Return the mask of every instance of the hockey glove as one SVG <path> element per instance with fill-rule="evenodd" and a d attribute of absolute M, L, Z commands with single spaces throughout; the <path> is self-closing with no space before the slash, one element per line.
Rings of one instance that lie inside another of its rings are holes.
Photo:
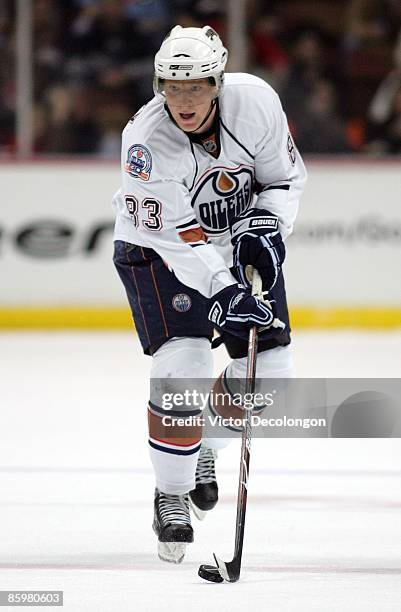
<path fill-rule="evenodd" d="M 257 269 L 262 279 L 264 291 L 269 291 L 275 285 L 283 262 L 285 258 L 285 247 L 278 229 L 278 220 L 276 216 L 265 210 L 254 208 L 235 218 L 231 226 L 234 272 L 240 283 L 250 287 L 250 282 L 246 276 L 245 269 L 248 264 Z"/>
<path fill-rule="evenodd" d="M 252 296 L 250 290 L 240 285 L 234 284 L 223 289 L 211 298 L 212 305 L 208 315 L 209 320 L 220 330 L 243 338 L 247 336 L 249 328 L 255 325 L 261 330 L 267 329 L 276 325 L 277 320 L 273 301 L 267 304 Z"/>

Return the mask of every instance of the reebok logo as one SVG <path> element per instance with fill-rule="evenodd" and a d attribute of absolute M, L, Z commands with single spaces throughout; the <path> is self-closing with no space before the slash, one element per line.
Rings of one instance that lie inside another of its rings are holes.
<path fill-rule="evenodd" d="M 193 67 L 193 65 L 170 65 L 169 69 L 172 70 L 191 70 Z"/>

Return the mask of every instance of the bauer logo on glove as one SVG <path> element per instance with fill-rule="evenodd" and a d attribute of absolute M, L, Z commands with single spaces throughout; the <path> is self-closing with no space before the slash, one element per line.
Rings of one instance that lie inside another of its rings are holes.
<path fill-rule="evenodd" d="M 245 220 L 243 221 L 248 221 L 249 225 L 249 228 L 262 227 L 268 227 L 271 229 L 277 229 L 278 225 L 278 219 L 275 217 L 263 217 L 259 218 L 255 218 L 250 220 L 251 221 Z"/>
<path fill-rule="evenodd" d="M 268 291 L 272 289 L 276 283 L 283 262 L 285 258 L 285 247 L 278 229 L 278 218 L 268 211 L 254 208 L 235 218 L 231 226 L 234 272 L 238 280 L 247 286 L 251 285 L 245 273 L 246 266 L 250 265 L 257 269 L 261 276 L 264 290 Z"/>

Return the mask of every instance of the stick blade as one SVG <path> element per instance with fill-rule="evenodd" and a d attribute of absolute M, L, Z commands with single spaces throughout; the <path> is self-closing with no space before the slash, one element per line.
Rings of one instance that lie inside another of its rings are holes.
<path fill-rule="evenodd" d="M 225 562 L 219 558 L 213 553 L 216 564 L 220 574 L 225 581 L 230 582 L 235 582 L 239 580 L 241 567 L 240 565 L 240 561 L 235 558 L 229 562 Z"/>

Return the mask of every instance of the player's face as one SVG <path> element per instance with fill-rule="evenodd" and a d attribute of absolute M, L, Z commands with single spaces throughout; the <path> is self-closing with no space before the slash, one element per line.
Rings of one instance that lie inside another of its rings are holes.
<path fill-rule="evenodd" d="M 211 104 L 217 93 L 215 86 L 211 85 L 207 79 L 181 81 L 175 80 L 166 80 L 164 84 L 164 92 L 169 110 L 179 127 L 185 131 L 196 132 L 198 127 L 202 122 L 210 110 Z M 207 124 L 201 127 L 204 130 Z"/>

